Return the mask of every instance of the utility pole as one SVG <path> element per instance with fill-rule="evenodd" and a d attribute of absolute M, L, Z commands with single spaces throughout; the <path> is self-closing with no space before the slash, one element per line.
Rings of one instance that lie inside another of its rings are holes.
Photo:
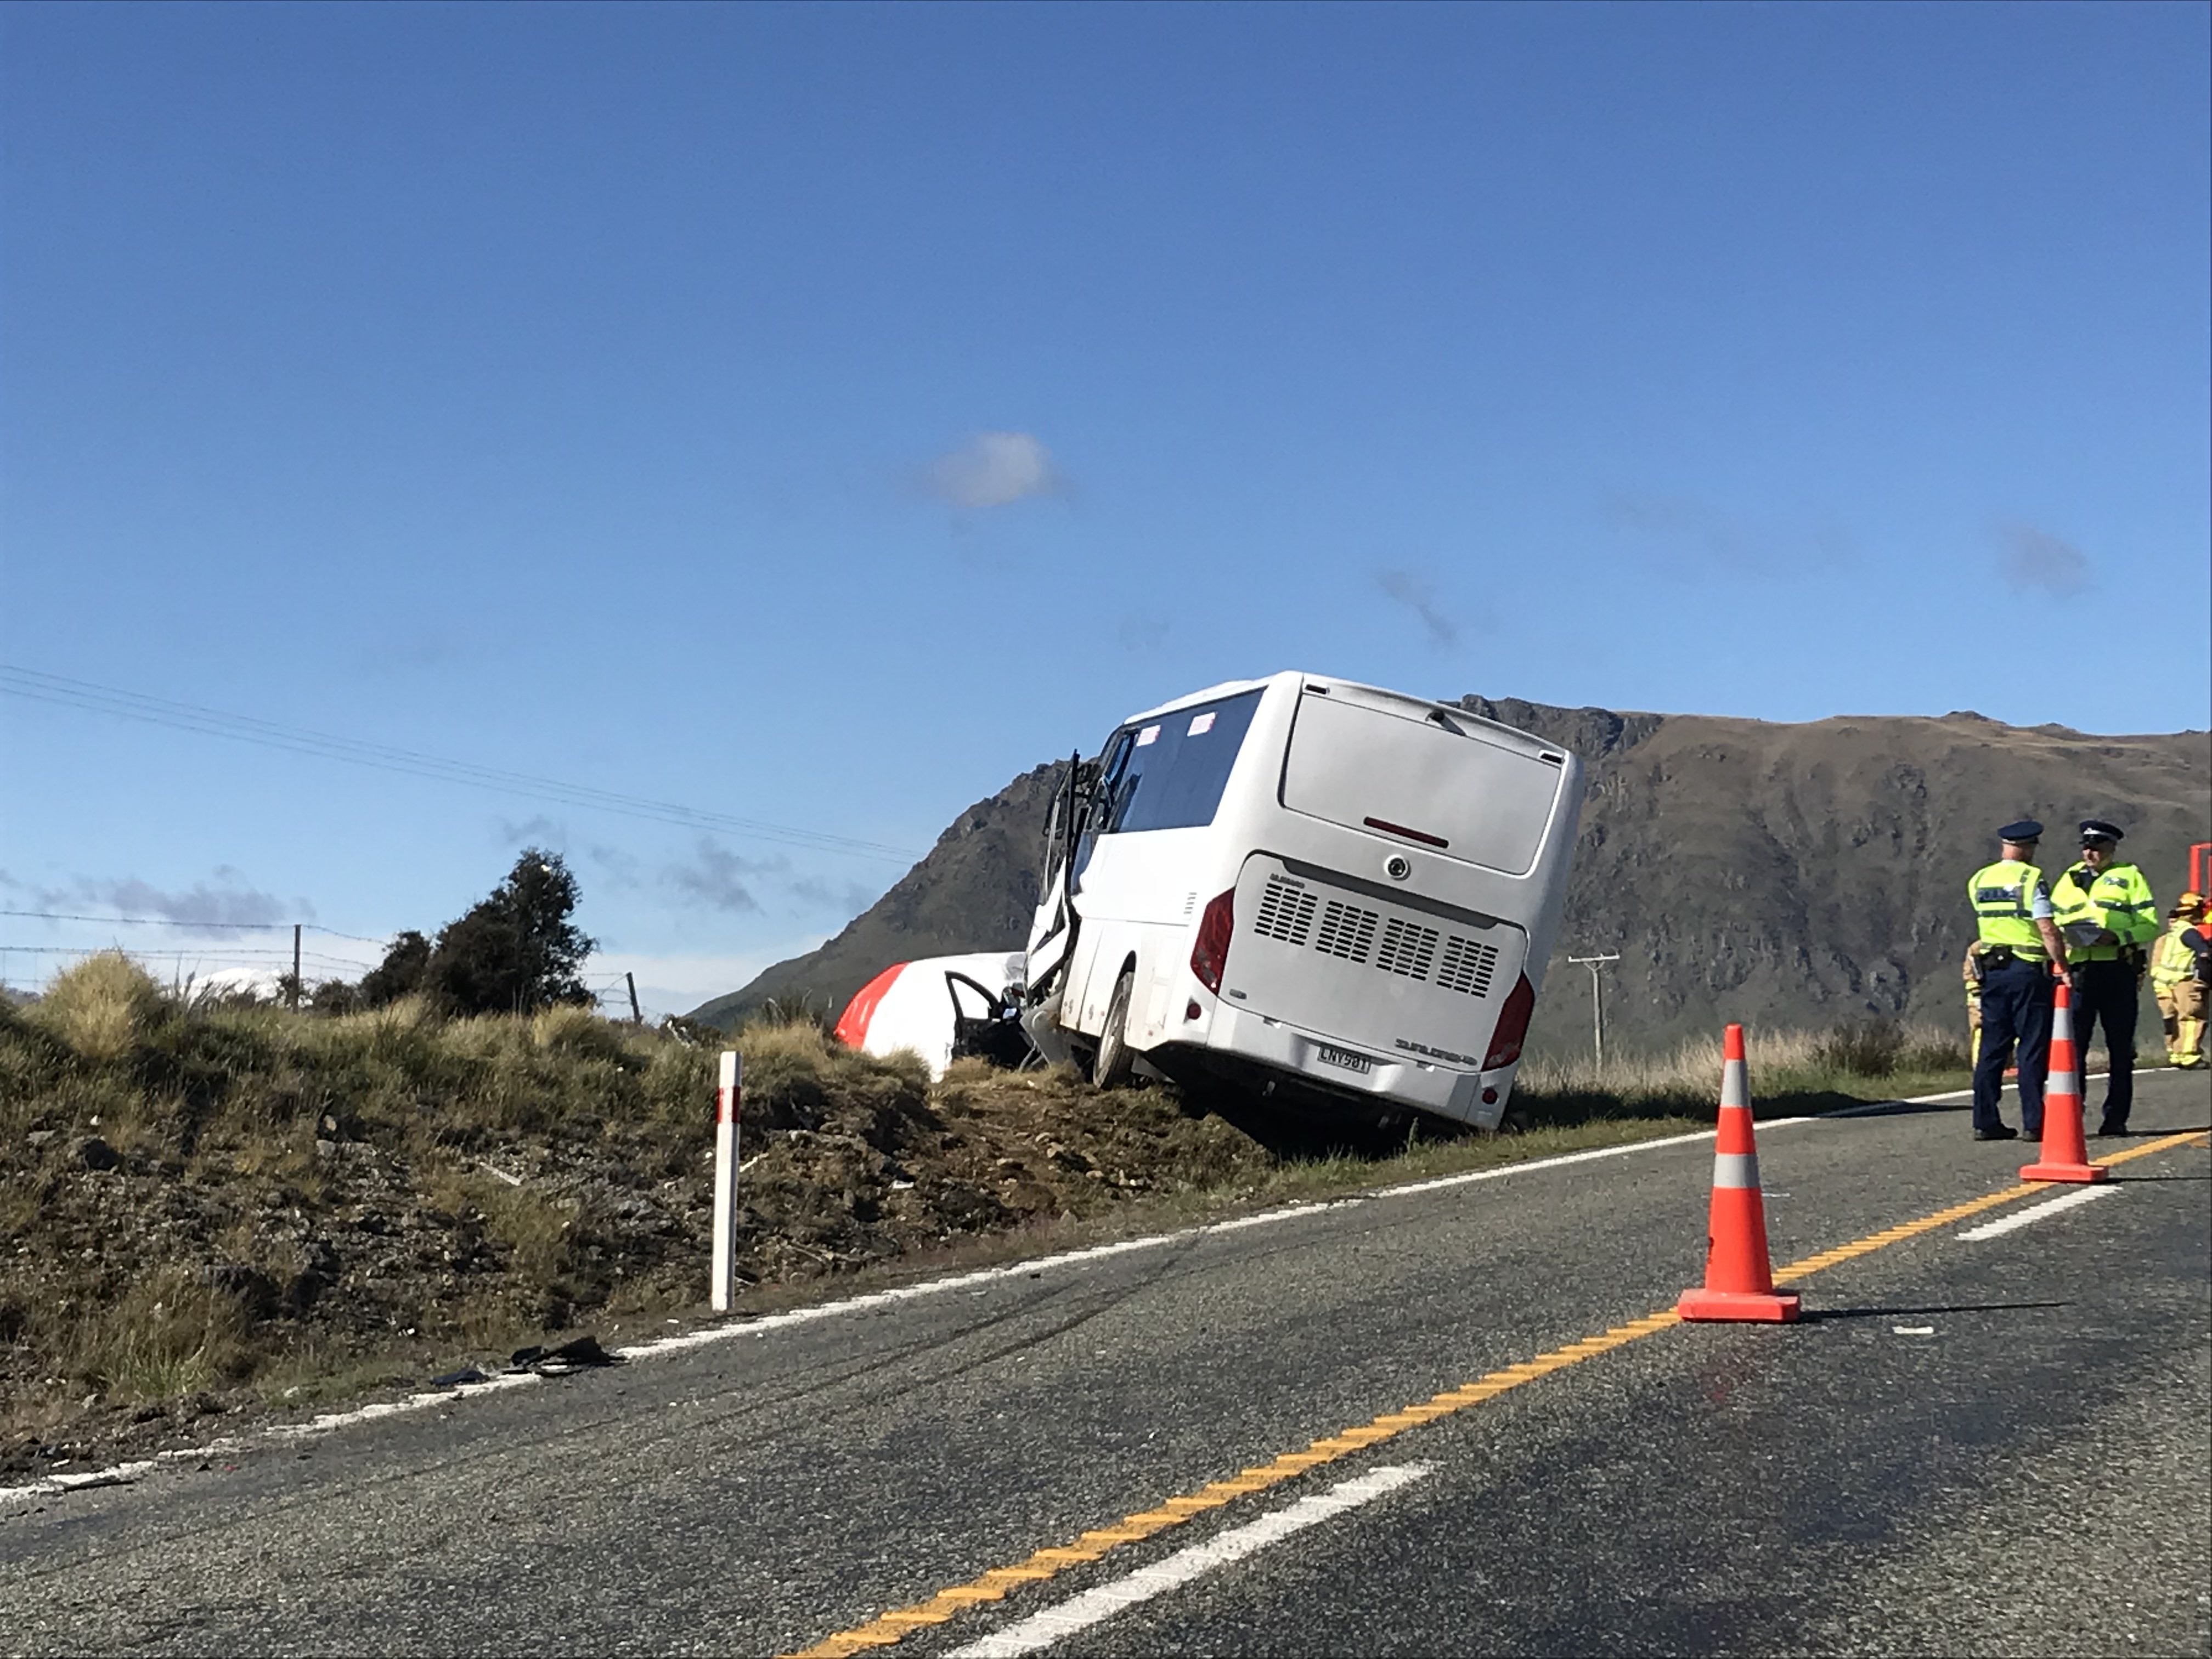
<path fill-rule="evenodd" d="M 634 1024 L 641 1026 L 642 1019 L 633 972 L 626 971 L 624 975 Z"/>
<path fill-rule="evenodd" d="M 1603 1024 L 1601 972 L 1602 965 L 1620 961 L 1620 956 L 1617 953 L 1568 958 L 1571 963 L 1589 966 L 1592 984 L 1594 1018 L 1594 1039 L 1596 1066 L 1601 1074 L 1604 1069 Z"/>
<path fill-rule="evenodd" d="M 290 989 L 290 1006 L 295 1012 L 300 1006 L 301 962 L 301 924 L 295 923 L 293 927 L 292 973 Z"/>

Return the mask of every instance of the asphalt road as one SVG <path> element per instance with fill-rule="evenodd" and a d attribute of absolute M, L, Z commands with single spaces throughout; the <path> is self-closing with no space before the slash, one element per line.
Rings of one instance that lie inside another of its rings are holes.
<path fill-rule="evenodd" d="M 1346 1205 L 767 1329 L 682 1353 L 360 1426 L 39 1502 L 0 1519 L 0 1644 L 11 1650 L 775 1652 L 804 1647 L 1418 1401 L 1668 1308 L 1700 1269 L 1710 1146 L 1692 1144 Z M 1217 1507 L 910 1632 L 892 1651 L 938 1656 L 1061 1620 L 1053 1653 L 2212 1652 L 2212 1160 L 2200 1141 L 2128 1160 L 2109 1193 L 1990 1238 L 1959 1237 L 2045 1200 L 2040 1192 L 1877 1247 L 1805 1279 L 1807 1319 L 1792 1327 L 1660 1327 Z M 1775 1261 L 1783 1265 L 2014 1186 L 2022 1148 L 1971 1142 L 1962 1109 L 1767 1126 L 1759 1144 Z M 2212 1125 L 2208 1081 L 2167 1073 L 2140 1083 L 2137 1130 L 2174 1133 Z"/>

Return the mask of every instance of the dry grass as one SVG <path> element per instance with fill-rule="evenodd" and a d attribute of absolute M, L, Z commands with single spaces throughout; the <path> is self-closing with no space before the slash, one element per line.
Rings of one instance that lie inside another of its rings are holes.
<path fill-rule="evenodd" d="M 253 1370 L 249 1316 L 237 1298 L 206 1283 L 183 1267 L 171 1265 L 136 1281 L 113 1303 L 85 1308 L 58 1323 L 49 1348 L 67 1374 L 120 1404 L 167 1400 L 239 1381 Z"/>
<path fill-rule="evenodd" d="M 125 1053 L 163 1012 L 164 998 L 161 988 L 140 966 L 121 952 L 103 952 L 86 958 L 58 976 L 37 1006 L 37 1017 L 81 1056 L 94 1060 L 112 1060 Z"/>
<path fill-rule="evenodd" d="M 1969 1063 L 1964 1035 L 1934 1026 L 1862 1019 L 1828 1032 L 1746 1030 L 1747 1064 L 1754 1101 L 1765 1102 L 1826 1096 L 1858 1099 L 1888 1092 L 1927 1091 L 1963 1082 Z M 1516 1084 L 1516 1103 L 1533 1122 L 1558 1122 L 1612 1115 L 1643 1115 L 1655 1109 L 1709 1116 L 1716 1104 L 1722 1066 L 1721 1043 L 1717 1038 L 1686 1041 L 1670 1051 L 1610 1058 L 1601 1070 L 1589 1055 L 1564 1060 L 1536 1057 L 1523 1065 Z"/>

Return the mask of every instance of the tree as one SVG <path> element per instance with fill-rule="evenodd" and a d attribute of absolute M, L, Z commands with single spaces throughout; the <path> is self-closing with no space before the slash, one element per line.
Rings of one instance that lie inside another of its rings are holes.
<path fill-rule="evenodd" d="M 580 898 L 580 885 L 560 856 L 532 848 L 525 849 L 507 877 L 491 895 L 441 931 L 422 973 L 423 986 L 445 1006 L 455 1012 L 531 1012 L 557 1003 L 589 1003 L 594 1000 L 578 975 L 581 963 L 596 945 L 569 921 Z"/>
<path fill-rule="evenodd" d="M 365 1006 L 359 986 L 342 980 L 331 978 L 322 981 L 307 993 L 307 1006 L 315 1014 L 334 1016 L 350 1013 Z"/>
<path fill-rule="evenodd" d="M 367 973 L 360 982 L 359 997 L 362 1006 L 380 1007 L 424 988 L 424 980 L 432 953 L 431 943 L 421 931 L 406 930 L 397 936 L 379 966 Z"/>

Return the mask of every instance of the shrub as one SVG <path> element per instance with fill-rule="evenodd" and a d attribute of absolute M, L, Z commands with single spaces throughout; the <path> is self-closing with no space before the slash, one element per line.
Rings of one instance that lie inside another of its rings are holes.
<path fill-rule="evenodd" d="M 531 1040 L 544 1052 L 600 1059 L 620 1065 L 629 1059 L 626 1030 L 602 1018 L 592 1007 L 565 1002 L 540 1011 L 528 1018 Z"/>
<path fill-rule="evenodd" d="M 165 1000 L 160 988 L 141 967 L 121 953 L 109 951 L 86 958 L 58 975 L 35 1009 L 35 1017 L 58 1033 L 81 1057 L 95 1061 L 111 1060 L 125 1054 L 162 1018 Z"/>
<path fill-rule="evenodd" d="M 359 987 L 338 979 L 325 979 L 307 994 L 307 1006 L 315 1013 L 335 1016 L 351 1012 L 368 1005 Z"/>
<path fill-rule="evenodd" d="M 1850 1075 L 1869 1078 L 1887 1077 L 1897 1071 L 1905 1051 L 1905 1036 L 1895 1019 L 1880 1016 L 1864 1016 L 1846 1020 L 1818 1042 L 1814 1051 L 1817 1062 Z"/>
<path fill-rule="evenodd" d="M 420 931 L 406 930 L 397 935 L 380 964 L 363 976 L 357 991 L 361 1006 L 372 1008 L 384 1006 L 422 991 L 433 946 Z"/>
<path fill-rule="evenodd" d="M 1972 1059 L 1966 1035 L 1920 1025 L 1908 1033 L 1899 1054 L 1899 1069 L 1911 1073 L 1938 1073 L 1965 1070 L 1970 1066 Z"/>

